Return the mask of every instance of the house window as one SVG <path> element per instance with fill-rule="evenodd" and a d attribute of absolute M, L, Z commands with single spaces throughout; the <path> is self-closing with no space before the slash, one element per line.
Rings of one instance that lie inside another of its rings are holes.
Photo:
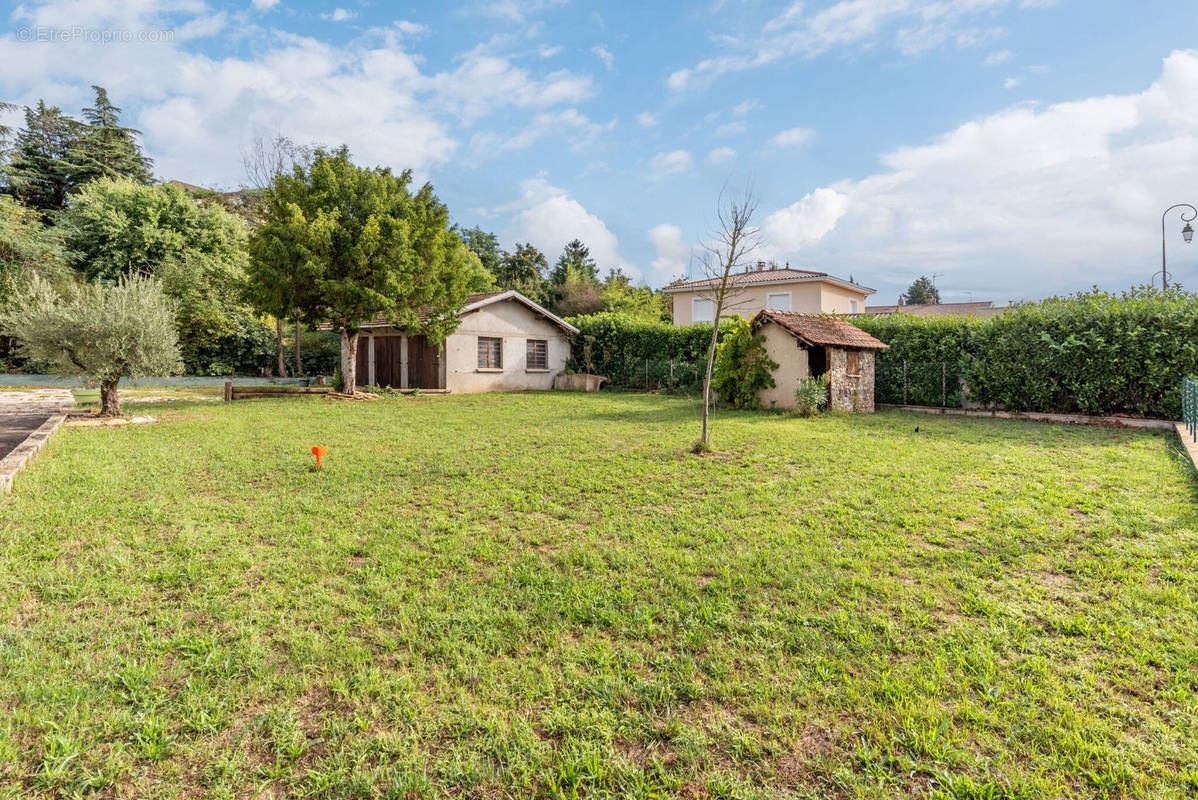
<path fill-rule="evenodd" d="M 527 342 L 527 369 L 532 370 L 548 370 L 547 347 L 547 340 L 529 339 Z"/>
<path fill-rule="evenodd" d="M 787 312 L 791 311 L 791 292 L 768 293 L 766 307 L 767 309 Z"/>
<path fill-rule="evenodd" d="M 495 337 L 478 337 L 478 369 L 502 369 L 502 339 Z"/>
<path fill-rule="evenodd" d="M 854 299 L 850 299 L 849 303 L 850 313 L 858 313 L 859 309 L 858 300 Z"/>
<path fill-rule="evenodd" d="M 696 323 L 707 322 L 713 322 L 714 314 L 714 305 L 712 300 L 697 298 L 693 300 L 692 322 Z"/>
<path fill-rule="evenodd" d="M 851 350 L 846 352 L 847 359 L 846 368 L 846 373 L 851 376 L 855 376 L 860 374 L 860 355 L 859 351 Z"/>

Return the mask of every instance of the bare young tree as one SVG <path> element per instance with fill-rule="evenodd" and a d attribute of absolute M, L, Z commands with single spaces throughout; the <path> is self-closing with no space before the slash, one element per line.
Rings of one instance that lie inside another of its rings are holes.
<path fill-rule="evenodd" d="M 749 268 L 752 255 L 760 246 L 760 231 L 751 222 L 759 204 L 751 186 L 748 182 L 738 195 L 730 197 L 726 187 L 721 191 L 718 203 L 717 224 L 699 260 L 712 283 L 710 290 L 704 293 L 713 305 L 713 329 L 708 351 L 703 384 L 703 404 L 701 437 L 695 448 L 696 452 L 710 451 L 710 429 L 711 383 L 721 316 L 735 305 L 735 299 L 742 290 L 731 280 L 736 273 Z"/>
<path fill-rule="evenodd" d="M 244 199 L 254 220 L 260 218 L 267 192 L 278 176 L 289 173 L 297 166 L 309 166 L 315 148 L 297 143 L 286 136 L 276 133 L 270 137 L 258 132 L 249 146 L 242 151 L 241 158 L 245 176 Z M 279 377 L 288 376 L 283 344 L 283 319 L 291 309 L 276 309 L 275 317 L 276 337 L 276 352 Z M 297 376 L 302 374 L 301 341 L 302 326 L 299 313 L 295 312 L 295 339 L 294 356 L 295 372 Z"/>

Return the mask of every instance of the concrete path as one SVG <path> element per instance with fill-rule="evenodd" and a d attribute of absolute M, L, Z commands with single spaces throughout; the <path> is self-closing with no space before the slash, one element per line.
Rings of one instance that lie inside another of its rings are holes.
<path fill-rule="evenodd" d="M 23 391 L 0 391 L 0 492 L 10 492 L 14 476 L 44 444 L 64 419 L 64 413 L 75 403 L 69 389 L 48 388 Z"/>

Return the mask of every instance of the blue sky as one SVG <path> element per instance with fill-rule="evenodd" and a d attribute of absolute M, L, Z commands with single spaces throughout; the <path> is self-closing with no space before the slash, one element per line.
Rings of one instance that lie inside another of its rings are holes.
<path fill-rule="evenodd" d="M 256 135 L 280 132 L 302 141 L 348 144 L 360 162 L 412 169 L 433 183 L 459 223 L 494 230 L 506 246 L 529 239 L 553 256 L 572 237 L 589 243 L 603 269 L 619 266 L 657 287 L 688 269 L 689 253 L 706 238 L 723 183 L 754 182 L 765 255 L 854 279 L 879 290 L 876 302 L 890 302 L 917 275 L 935 273 L 946 300 L 1033 298 L 1100 285 L 1111 290 L 1148 281 L 1159 266 L 1160 212 L 1174 202 L 1198 202 L 1198 52 L 1193 50 L 1198 4 L 1109 0 L 862 0 L 693 4 L 491 0 L 459 4 L 185 0 L 30 0 L 8 6 L 0 36 L 0 98 L 24 104 L 43 97 L 74 113 L 89 100 L 89 84 L 102 83 L 139 129 L 162 177 L 230 188 L 241 182 L 240 153 Z M 1170 221 L 1170 266 L 1175 280 L 1198 288 L 1198 242 L 1186 249 Z"/>

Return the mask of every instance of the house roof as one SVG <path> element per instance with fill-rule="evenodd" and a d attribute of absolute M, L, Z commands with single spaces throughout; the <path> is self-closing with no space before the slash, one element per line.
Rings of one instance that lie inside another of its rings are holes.
<path fill-rule="evenodd" d="M 880 350 L 888 348 L 886 344 L 847 321 L 839 317 L 820 314 L 807 314 L 766 309 L 761 311 L 753 318 L 752 325 L 754 330 L 768 322 L 776 323 L 804 343 L 809 345 L 838 347 L 842 348 Z"/>
<path fill-rule="evenodd" d="M 865 306 L 864 314 L 879 315 L 902 313 L 918 316 L 986 316 L 996 311 L 991 301 L 970 302 L 869 306 Z"/>
<path fill-rule="evenodd" d="M 578 329 L 515 290 L 502 290 L 493 292 L 471 294 L 467 297 L 463 306 L 458 312 L 459 316 L 475 311 L 494 303 L 508 300 L 512 300 L 526 306 L 535 313 L 545 317 L 569 333 L 578 333 Z M 361 325 L 362 329 L 371 329 L 391 326 L 390 322 L 383 318 L 377 318 Z M 326 322 L 317 326 L 320 330 L 329 330 L 333 327 Z M 419 315 L 422 320 L 426 317 L 427 311 L 422 311 Z"/>
<path fill-rule="evenodd" d="M 737 286 L 825 281 L 858 290 L 867 295 L 874 294 L 875 290 L 832 276 L 827 273 L 786 267 L 776 269 L 760 268 L 729 275 L 729 285 Z M 672 284 L 662 288 L 667 293 L 708 289 L 718 286 L 720 282 L 719 277 Z"/>

